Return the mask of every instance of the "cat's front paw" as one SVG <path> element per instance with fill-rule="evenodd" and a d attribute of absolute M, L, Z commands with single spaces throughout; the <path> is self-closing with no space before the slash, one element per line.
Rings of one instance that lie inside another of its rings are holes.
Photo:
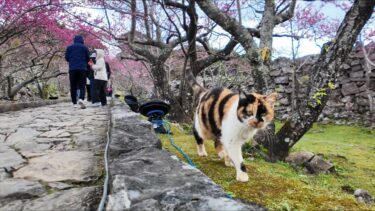
<path fill-rule="evenodd" d="M 206 151 L 198 151 L 198 155 L 201 157 L 207 157 L 208 155 Z"/>
<path fill-rule="evenodd" d="M 243 172 L 238 172 L 236 176 L 236 180 L 242 182 L 247 182 L 249 179 L 249 177 L 247 173 Z"/>
<path fill-rule="evenodd" d="M 197 151 L 199 156 L 202 157 L 207 157 L 208 155 L 205 149 L 204 145 L 198 145 Z"/>
<path fill-rule="evenodd" d="M 224 151 L 222 151 L 218 153 L 219 158 L 221 159 L 225 158 L 226 155 Z"/>
<path fill-rule="evenodd" d="M 226 166 L 231 167 L 229 166 L 234 166 L 233 161 L 232 163 L 231 159 L 227 156 L 224 157 L 225 165 Z"/>

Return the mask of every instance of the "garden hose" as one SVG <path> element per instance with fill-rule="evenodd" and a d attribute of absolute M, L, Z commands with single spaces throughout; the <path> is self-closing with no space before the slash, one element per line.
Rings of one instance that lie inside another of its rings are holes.
<path fill-rule="evenodd" d="M 166 128 L 167 133 L 168 137 L 169 140 L 172 146 L 178 151 L 182 154 L 187 161 L 192 167 L 196 168 L 195 164 L 193 162 L 189 156 L 179 147 L 176 145 L 171 135 L 171 127 L 168 121 L 163 120 L 163 124 Z M 226 196 L 227 198 L 234 199 L 234 194 L 231 192 L 226 192 Z"/>
<path fill-rule="evenodd" d="M 192 160 L 191 159 L 180 147 L 176 145 L 171 135 L 171 127 L 169 123 L 170 122 L 168 122 L 164 120 L 163 119 L 163 124 L 166 128 L 167 133 L 168 137 L 169 140 L 172 146 L 179 152 L 180 152 L 187 161 L 189 165 L 195 168 L 196 167 Z"/>
<path fill-rule="evenodd" d="M 98 208 L 97 211 L 102 211 L 104 208 L 105 203 L 107 198 L 108 190 L 109 173 L 108 162 L 108 152 L 110 140 L 110 119 L 108 122 L 107 140 L 107 141 L 104 154 L 105 173 L 105 178 L 103 186 L 103 192 L 101 200 Z"/>

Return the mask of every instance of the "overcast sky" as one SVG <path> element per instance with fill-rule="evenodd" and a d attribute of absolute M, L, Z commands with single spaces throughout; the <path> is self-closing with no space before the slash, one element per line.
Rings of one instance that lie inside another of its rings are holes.
<path fill-rule="evenodd" d="M 288 37 L 274 37 L 273 42 L 273 58 L 277 58 L 282 56 L 292 58 L 292 39 Z M 319 39 L 320 40 L 306 39 L 300 39 L 299 46 L 296 57 L 300 57 L 311 54 L 319 54 L 321 49 L 320 47 L 329 40 L 325 40 Z M 331 4 L 325 4 L 321 11 L 325 14 L 330 18 L 339 20 L 343 20 L 345 13 Z M 223 48 L 229 39 L 223 36 L 219 38 L 212 40 L 211 43 L 214 46 L 218 48 Z M 307 4 L 311 4 L 313 7 L 318 8 L 321 2 L 319 1 L 311 2 L 297 1 L 297 5 L 299 5 L 303 7 Z M 256 27 L 258 23 L 257 21 L 246 21 L 248 22 L 242 21 L 246 27 Z M 276 33 L 285 34 L 279 29 L 275 28 L 274 34 L 278 34 Z M 225 33 L 225 31 L 218 26 L 218 33 Z M 241 52 L 241 47 L 237 47 L 236 51 Z M 297 41 L 294 40 L 294 46 L 297 46 Z"/>

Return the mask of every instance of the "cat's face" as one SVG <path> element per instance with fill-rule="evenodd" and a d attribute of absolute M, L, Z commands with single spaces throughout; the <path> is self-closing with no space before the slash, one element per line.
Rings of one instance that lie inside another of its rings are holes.
<path fill-rule="evenodd" d="M 261 129 L 265 128 L 269 122 L 270 124 L 274 117 L 274 104 L 277 98 L 277 93 L 273 93 L 267 96 L 262 95 L 254 93 L 249 94 L 243 93 L 245 92 L 240 91 L 239 98 L 239 104 L 237 110 L 237 116 L 240 121 L 245 123 L 252 128 Z"/>

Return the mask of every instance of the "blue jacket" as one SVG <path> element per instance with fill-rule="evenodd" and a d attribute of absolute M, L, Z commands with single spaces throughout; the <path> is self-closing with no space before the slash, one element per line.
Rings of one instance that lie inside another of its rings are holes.
<path fill-rule="evenodd" d="M 84 45 L 84 41 L 82 36 L 77 34 L 74 38 L 74 43 L 66 48 L 65 57 L 66 60 L 69 64 L 69 71 L 77 70 L 86 71 L 87 69 L 87 64 L 89 60 L 89 53 L 88 48 Z"/>

